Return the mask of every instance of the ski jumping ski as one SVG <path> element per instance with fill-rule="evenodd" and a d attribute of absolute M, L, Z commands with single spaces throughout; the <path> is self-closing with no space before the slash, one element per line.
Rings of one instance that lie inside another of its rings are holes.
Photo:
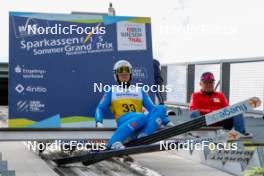
<path fill-rule="evenodd" d="M 71 163 L 82 162 L 86 165 L 91 164 L 114 157 L 119 156 L 131 154 L 142 153 L 157 151 L 161 145 L 157 144 L 152 144 L 184 133 L 198 129 L 205 126 L 211 125 L 224 120 L 228 119 L 245 112 L 253 110 L 255 108 L 260 107 L 261 103 L 260 99 L 256 97 L 251 98 L 246 100 L 235 104 L 207 114 L 199 117 L 195 119 L 170 128 L 161 130 L 151 135 L 134 140 L 129 142 L 125 144 L 127 148 L 118 150 L 108 150 L 93 152 L 88 153 L 77 156 L 67 157 L 54 159 L 53 161 L 59 165 L 67 164 Z"/>

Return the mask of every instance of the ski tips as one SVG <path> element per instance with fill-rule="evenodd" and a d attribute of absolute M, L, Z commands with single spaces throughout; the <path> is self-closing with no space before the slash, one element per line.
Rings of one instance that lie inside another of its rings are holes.
<path fill-rule="evenodd" d="M 249 103 L 252 108 L 256 108 L 260 106 L 261 104 L 261 102 L 260 98 L 256 97 L 253 97 L 249 99 Z"/>

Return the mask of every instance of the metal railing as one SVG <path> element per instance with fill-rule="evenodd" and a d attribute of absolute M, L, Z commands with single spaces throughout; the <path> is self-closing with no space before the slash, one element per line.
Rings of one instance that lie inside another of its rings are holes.
<path fill-rule="evenodd" d="M 191 62 L 172 64 L 162 65 L 162 76 L 164 77 L 164 81 L 166 85 L 170 85 L 174 89 L 172 93 L 166 93 L 164 96 L 165 101 L 172 103 L 187 104 L 189 103 L 192 94 L 197 88 L 199 80 L 197 80 L 200 76 L 199 71 L 203 70 L 210 69 L 210 67 L 214 67 L 213 71 L 216 77 L 219 77 L 220 84 L 218 90 L 223 92 L 231 103 L 239 99 L 243 99 L 248 98 L 245 96 L 249 95 L 254 94 L 254 96 L 261 96 L 259 97 L 263 102 L 264 98 L 264 57 L 256 57 L 252 58 L 232 59 L 224 59 L 208 61 L 195 62 Z M 264 105 L 261 108 L 253 112 L 259 113 L 263 113 Z M 245 81 L 248 81 L 250 85 L 246 85 Z M 237 88 L 240 84 L 245 86 Z M 242 95 L 246 97 L 238 97 L 239 95 Z M 253 79 L 248 79 L 247 77 L 251 77 Z M 244 74 L 247 72 L 248 76 Z M 240 79 L 234 81 L 236 78 Z M 239 76 L 241 73 L 241 79 Z"/>

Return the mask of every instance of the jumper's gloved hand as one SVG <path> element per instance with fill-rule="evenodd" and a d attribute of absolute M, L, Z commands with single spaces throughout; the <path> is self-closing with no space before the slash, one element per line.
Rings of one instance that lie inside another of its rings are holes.
<path fill-rule="evenodd" d="M 174 123 L 170 122 L 169 122 L 164 126 L 168 128 L 170 127 L 174 127 L 176 125 Z"/>
<path fill-rule="evenodd" d="M 162 124 L 160 127 L 160 129 L 174 127 L 175 125 L 175 124 L 169 121 L 167 124 Z"/>
<path fill-rule="evenodd" d="M 103 128 L 104 127 L 103 123 L 99 122 L 96 122 L 96 127 L 99 128 Z"/>

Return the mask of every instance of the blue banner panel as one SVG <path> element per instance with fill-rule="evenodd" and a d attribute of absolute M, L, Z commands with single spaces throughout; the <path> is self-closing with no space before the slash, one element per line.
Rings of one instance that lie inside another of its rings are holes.
<path fill-rule="evenodd" d="M 133 84 L 140 82 L 146 85 L 152 85 L 153 79 L 151 32 L 150 18 L 91 15 L 60 14 L 10 12 L 9 17 L 9 108 L 9 127 L 27 127 L 31 128 L 46 127 L 85 127 L 94 126 L 94 115 L 95 109 L 103 94 L 99 89 L 106 85 L 116 85 L 113 75 L 113 66 L 116 61 L 123 59 L 130 61 L 133 66 Z M 105 112 L 106 126 L 113 126 L 113 116 L 110 111 Z"/>

